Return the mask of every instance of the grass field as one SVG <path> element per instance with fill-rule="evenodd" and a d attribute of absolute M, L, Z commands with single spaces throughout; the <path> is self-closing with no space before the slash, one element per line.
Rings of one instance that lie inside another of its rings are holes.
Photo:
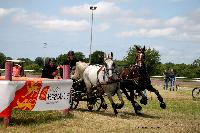
<path fill-rule="evenodd" d="M 131 103 L 124 97 L 125 105 L 122 109 L 118 110 L 119 112 L 118 116 L 115 116 L 113 112 L 109 102 L 107 102 L 109 106 L 107 110 L 101 110 L 97 112 L 88 112 L 85 101 L 81 103 L 76 110 L 72 110 L 68 116 L 64 116 L 60 111 L 34 112 L 22 111 L 18 111 L 14 110 L 13 113 L 12 121 L 9 127 L 5 128 L 2 126 L 0 126 L 0 132 L 7 133 L 30 133 L 39 133 L 43 132 L 44 133 L 48 132 L 53 133 L 93 133 L 103 132 L 110 133 L 127 133 L 138 132 L 177 133 L 191 133 L 200 132 L 200 100 L 193 100 L 191 94 L 191 89 L 181 89 L 175 92 L 165 91 L 159 86 L 154 86 L 159 90 L 165 101 L 168 107 L 164 110 L 159 107 L 159 103 L 156 98 L 155 94 L 151 93 L 152 94 L 148 93 L 148 103 L 146 106 L 142 105 L 143 109 L 142 111 L 142 115 L 136 115 L 133 110 Z"/>

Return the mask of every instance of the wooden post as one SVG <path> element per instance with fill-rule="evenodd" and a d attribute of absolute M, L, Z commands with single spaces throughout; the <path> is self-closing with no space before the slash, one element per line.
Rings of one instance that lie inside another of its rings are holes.
<path fill-rule="evenodd" d="M 10 80 L 11 82 L 12 78 L 12 62 L 6 62 L 5 65 L 5 80 Z"/>
<path fill-rule="evenodd" d="M 12 62 L 6 62 L 5 65 L 5 80 L 10 80 L 11 82 L 12 78 Z M 8 126 L 10 121 L 10 117 L 4 117 L 3 122 L 4 127 L 7 127 Z"/>
<path fill-rule="evenodd" d="M 63 65 L 63 79 L 70 79 L 70 66 L 68 65 Z M 69 114 L 69 107 L 68 109 L 64 109 L 63 112 L 63 113 L 65 116 Z"/>
<path fill-rule="evenodd" d="M 63 79 L 70 79 L 70 66 L 68 65 L 63 65 Z"/>

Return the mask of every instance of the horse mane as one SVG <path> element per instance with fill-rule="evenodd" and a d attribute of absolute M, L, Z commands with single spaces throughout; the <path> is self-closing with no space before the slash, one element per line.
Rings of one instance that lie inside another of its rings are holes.
<path fill-rule="evenodd" d="M 81 78 L 82 80 L 83 76 L 83 73 L 85 69 L 89 66 L 89 63 L 84 62 L 80 61 L 78 62 L 76 62 L 76 67 L 74 75 L 72 78 L 75 79 Z"/>

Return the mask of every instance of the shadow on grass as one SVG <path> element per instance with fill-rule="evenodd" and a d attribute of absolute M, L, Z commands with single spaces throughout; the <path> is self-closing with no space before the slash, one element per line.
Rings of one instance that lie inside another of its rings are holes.
<path fill-rule="evenodd" d="M 129 119 L 129 118 L 134 116 L 138 117 L 149 118 L 155 119 L 159 119 L 160 117 L 152 115 L 142 113 L 138 114 L 131 112 L 123 112 L 125 111 L 121 112 L 119 111 L 121 110 L 118 110 L 119 114 L 117 115 L 119 116 L 123 119 Z M 101 109 L 100 111 L 90 111 L 87 109 L 79 108 L 73 111 L 89 112 L 102 115 L 104 116 L 115 117 L 117 116 L 113 113 L 115 112 L 106 112 L 106 111 Z"/>
<path fill-rule="evenodd" d="M 67 115 L 65 117 L 61 111 L 44 111 L 40 112 L 24 111 L 20 111 L 14 110 L 12 114 L 13 114 L 11 119 L 10 122 L 10 126 L 23 125 L 23 126 L 38 125 L 44 123 L 50 123 L 54 121 L 61 120 L 65 121 L 67 119 L 73 119 L 76 117 L 71 113 L 70 113 Z"/>
<path fill-rule="evenodd" d="M 91 110 L 80 108 L 78 108 L 73 111 L 89 112 L 95 114 L 99 114 L 104 116 L 115 117 L 117 116 L 114 114 L 114 112 L 106 112 L 106 111 L 102 109 L 99 111 L 93 111 L 95 110 L 89 111 Z"/>
<path fill-rule="evenodd" d="M 130 116 L 136 116 L 146 118 L 159 119 L 160 119 L 160 117 L 152 115 L 142 113 L 138 114 L 131 112 L 133 113 L 129 112 L 123 112 L 123 113 L 125 117 Z"/>
<path fill-rule="evenodd" d="M 192 98 L 193 101 L 200 101 L 200 98 Z"/>

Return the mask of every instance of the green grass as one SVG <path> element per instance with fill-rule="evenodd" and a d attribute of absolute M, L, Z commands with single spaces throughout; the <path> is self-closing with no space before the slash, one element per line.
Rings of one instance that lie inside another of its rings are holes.
<path fill-rule="evenodd" d="M 33 132 L 38 133 L 42 132 L 61 133 L 65 133 L 84 132 L 82 133 L 103 132 L 109 133 L 111 132 L 115 133 L 145 132 L 180 133 L 185 133 L 192 132 L 190 133 L 200 132 L 200 100 L 193 101 L 189 90 L 182 90 L 175 92 L 165 91 L 158 88 L 165 101 L 167 105 L 167 109 L 161 109 L 158 100 L 154 94 L 148 95 L 149 100 L 147 105 L 143 105 L 142 115 L 136 115 L 133 110 L 131 103 L 124 96 L 125 105 L 122 109 L 118 110 L 119 114 L 116 117 L 107 98 L 106 101 L 108 104 L 108 110 L 101 110 L 97 112 L 93 111 L 91 112 L 87 110 L 86 102 L 81 102 L 77 109 L 70 112 L 70 115 L 64 117 L 61 111 L 54 111 L 34 112 L 13 110 L 13 113 L 10 126 L 6 128 L 0 127 L 0 132 L 10 133 Z M 118 101 L 116 98 L 115 96 L 115 100 Z"/>

